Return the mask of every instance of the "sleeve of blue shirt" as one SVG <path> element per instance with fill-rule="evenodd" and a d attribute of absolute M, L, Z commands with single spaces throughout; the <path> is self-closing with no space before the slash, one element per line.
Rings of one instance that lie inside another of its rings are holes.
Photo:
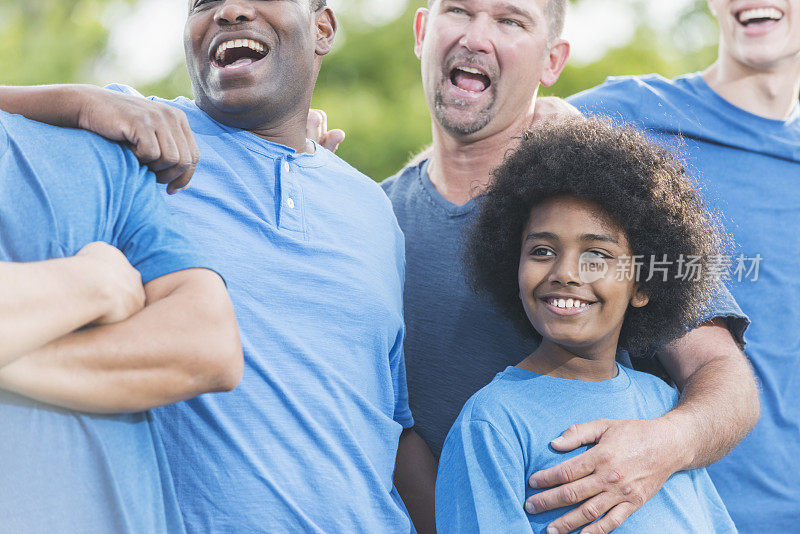
<path fill-rule="evenodd" d="M 140 166 L 134 155 L 127 149 L 118 150 L 120 161 L 109 168 L 126 170 L 118 176 L 112 176 L 111 179 L 119 182 L 114 201 L 118 203 L 118 215 L 113 232 L 115 245 L 123 252 L 130 262 L 141 273 L 144 284 L 158 277 L 177 271 L 192 268 L 212 268 L 210 262 L 198 252 L 196 246 L 186 237 L 182 222 L 170 212 L 163 198 L 154 175 L 146 169 Z"/>
<path fill-rule="evenodd" d="M 391 368 L 392 378 L 395 396 L 394 420 L 403 426 L 403 428 L 410 428 L 414 426 L 414 422 L 409 404 L 403 346 L 404 331 L 401 331 L 389 355 Z"/>
<path fill-rule="evenodd" d="M 571 96 L 567 100 L 586 115 L 603 116 L 607 117 L 616 125 L 628 124 L 646 129 L 645 118 L 657 116 L 656 110 L 663 114 L 659 106 L 659 92 L 646 83 L 646 79 L 655 77 L 634 78 L 628 77 L 611 77 L 602 85 Z M 687 325 L 686 331 L 693 329 L 701 323 L 717 318 L 722 318 L 738 344 L 743 347 L 745 343 L 744 337 L 750 321 L 724 284 L 720 284 L 715 291 L 701 320 L 696 324 Z M 650 352 L 651 357 L 655 351 Z"/>
<path fill-rule="evenodd" d="M 440 460 L 435 491 L 435 502 L 437 531 L 441 534 L 457 533 L 462 534 L 491 532 L 522 533 L 533 531 L 524 509 L 525 489 L 526 482 L 522 453 L 519 445 L 513 445 L 500 431 L 487 421 L 479 420 L 459 420 L 452 428 L 446 439 Z"/>
<path fill-rule="evenodd" d="M 404 352 L 405 325 L 404 324 L 397 334 L 389 355 L 394 393 L 395 406 L 393 419 L 405 428 L 410 428 L 415 425 L 409 403 Z M 405 281 L 405 238 L 396 221 L 394 225 L 395 255 L 395 262 L 399 278 L 399 292 L 398 303 L 401 309 L 399 311 L 400 317 L 404 317 L 402 298 L 402 293 Z M 394 218 L 390 200 L 381 193 L 381 199 L 386 204 L 387 212 Z"/>

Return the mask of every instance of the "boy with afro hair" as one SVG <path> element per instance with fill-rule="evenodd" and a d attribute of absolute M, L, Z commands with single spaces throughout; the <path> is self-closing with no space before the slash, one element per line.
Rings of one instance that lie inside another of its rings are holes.
<path fill-rule="evenodd" d="M 680 335 L 686 325 L 698 321 L 714 285 L 713 264 L 726 249 L 723 234 L 701 201 L 698 192 L 685 176 L 681 164 L 666 150 L 650 143 L 633 129 L 614 129 L 600 119 L 564 123 L 528 133 L 520 145 L 493 174 L 493 180 L 480 200 L 480 213 L 466 243 L 466 260 L 473 288 L 488 295 L 521 329 L 542 340 L 539 347 L 518 364 L 498 374 L 493 381 L 469 399 L 447 437 L 440 461 L 436 490 L 436 512 L 438 532 L 545 532 L 552 520 L 568 511 L 561 509 L 529 516 L 522 504 L 538 490 L 525 487 L 530 474 L 555 465 L 587 448 L 559 454 L 548 444 L 578 420 L 657 418 L 674 407 L 679 393 L 654 376 L 624 368 L 616 362 L 618 350 L 637 350 Z M 674 473 L 655 496 L 618 528 L 618 532 L 733 532 L 737 531 L 704 468 Z"/>

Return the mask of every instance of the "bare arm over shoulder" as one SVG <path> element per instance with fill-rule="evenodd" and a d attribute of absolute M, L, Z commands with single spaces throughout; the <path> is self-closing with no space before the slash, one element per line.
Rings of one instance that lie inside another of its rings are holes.
<path fill-rule="evenodd" d="M 234 389 L 240 378 L 243 366 L 241 349 L 233 310 L 222 280 L 214 272 L 204 269 L 188 269 L 157 278 L 146 285 L 147 305 L 140 311 L 122 322 L 81 330 L 55 341 L 19 359 L 0 370 L 0 387 L 40 401 L 82 411 L 100 413 L 135 412 L 190 398 L 202 393 Z"/>
<path fill-rule="evenodd" d="M 141 162 L 154 171 L 159 182 L 168 184 L 168 192 L 175 193 L 187 186 L 199 161 L 199 152 L 185 114 L 172 106 L 90 85 L 77 85 L 52 85 L 17 87 L 13 86 L 0 86 L 0 109 L 51 125 L 89 130 L 110 140 L 127 144 Z"/>

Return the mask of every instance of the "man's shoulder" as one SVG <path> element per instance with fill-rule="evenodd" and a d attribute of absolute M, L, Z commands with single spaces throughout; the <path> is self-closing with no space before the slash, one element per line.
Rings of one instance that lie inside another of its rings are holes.
<path fill-rule="evenodd" d="M 402 195 L 410 190 L 419 183 L 419 178 L 428 160 L 423 160 L 417 163 L 408 165 L 404 167 L 394 175 L 387 178 L 381 182 L 381 186 L 386 194 L 391 198 Z"/>
<path fill-rule="evenodd" d="M 125 147 L 86 130 L 58 127 L 34 121 L 21 116 L 0 111 L 0 129 L 2 133 L 0 139 L 0 153 L 10 143 L 18 146 L 17 157 L 22 159 L 54 162 L 60 170 L 66 172 L 77 164 L 85 174 L 96 166 L 107 175 L 110 168 L 119 169 L 126 166 L 134 166 L 138 169 L 139 165 L 131 151 Z M 42 151 L 43 146 L 47 147 L 46 151 Z"/>
<path fill-rule="evenodd" d="M 614 76 L 607 78 L 604 83 L 571 96 L 567 100 L 584 113 L 598 115 L 607 115 L 614 119 L 628 120 L 650 112 L 654 108 L 659 108 L 663 103 L 677 99 L 686 99 L 691 93 L 691 86 L 693 78 L 698 74 L 687 75 L 672 79 L 655 74 L 633 76 Z"/>

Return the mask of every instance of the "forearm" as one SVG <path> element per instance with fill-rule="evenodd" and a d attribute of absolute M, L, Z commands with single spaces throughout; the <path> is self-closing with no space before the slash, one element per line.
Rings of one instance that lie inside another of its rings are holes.
<path fill-rule="evenodd" d="M 663 417 L 676 427 L 677 435 L 685 437 L 685 441 L 679 445 L 685 452 L 683 469 L 687 469 L 706 466 L 724 457 L 743 439 L 756 424 L 759 414 L 758 391 L 749 366 L 744 358 L 738 358 L 733 361 L 726 359 L 709 362 L 691 376 L 684 386 L 679 403 L 674 409 Z"/>
<path fill-rule="evenodd" d="M 682 469 L 705 466 L 720 459 L 732 450 L 756 424 L 759 414 L 758 390 L 750 363 L 731 339 L 721 321 L 698 327 L 707 338 L 703 344 L 697 343 L 695 331 L 672 343 L 659 353 L 659 358 L 682 392 L 677 407 L 661 418 L 672 426 L 680 442 L 675 446 L 683 452 L 681 457 Z"/>
<path fill-rule="evenodd" d="M 0 387 L 40 401 L 85 412 L 106 413 L 136 412 L 182 400 L 207 392 L 228 390 L 234 388 L 241 374 L 241 355 L 237 331 L 231 305 L 223 288 L 210 295 L 190 285 L 178 288 L 151 304 L 125 321 L 75 332 L 21 358 L 0 370 Z"/>
<path fill-rule="evenodd" d="M 102 91 L 103 89 L 89 85 L 42 85 L 40 86 L 0 86 L 0 109 L 10 113 L 22 115 L 30 119 L 57 126 L 79 128 L 79 118 L 84 105 L 92 91 Z"/>
<path fill-rule="evenodd" d="M 394 483 L 410 514 L 417 531 L 421 534 L 435 533 L 434 499 L 436 476 L 438 466 L 436 460 L 427 445 L 413 429 L 405 429 L 400 437 L 394 477 Z"/>
<path fill-rule="evenodd" d="M 0 279 L 2 283 L 2 305 L 0 311 L 0 368 L 26 353 L 40 347 L 97 319 L 103 314 L 106 304 L 98 287 L 93 284 L 91 273 L 86 267 L 84 260 L 78 257 L 67 258 L 31 263 L 0 263 Z"/>

